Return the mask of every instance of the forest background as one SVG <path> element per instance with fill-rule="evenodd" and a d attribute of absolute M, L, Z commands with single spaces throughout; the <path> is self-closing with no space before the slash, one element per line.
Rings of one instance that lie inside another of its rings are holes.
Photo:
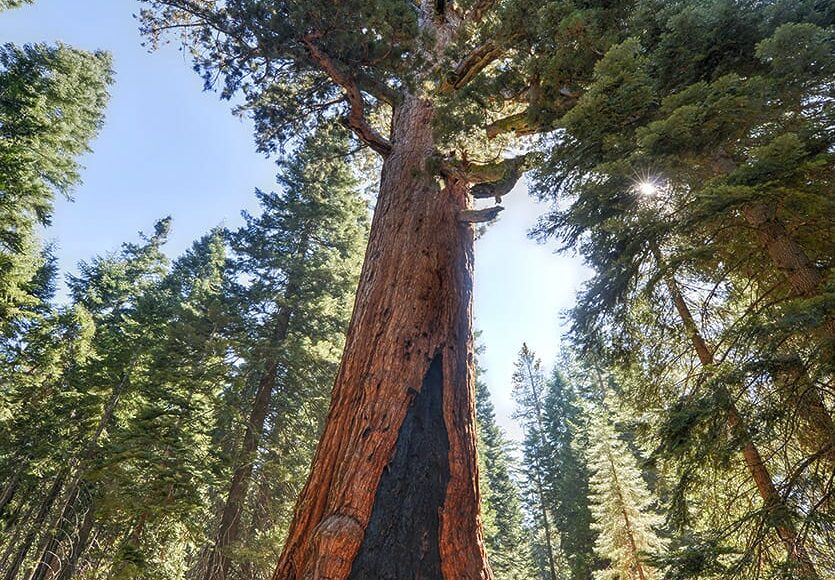
<path fill-rule="evenodd" d="M 172 232 L 164 251 L 171 257 L 178 255 L 195 239 L 216 225 L 235 227 L 241 223 L 240 210 L 258 211 L 253 189 L 269 190 L 275 183 L 275 162 L 254 151 L 251 120 L 230 115 L 231 104 L 203 91 L 201 81 L 193 74 L 187 57 L 173 44 L 153 53 L 144 48 L 134 15 L 140 3 L 99 0 L 74 0 L 71 11 L 64 0 L 45 0 L 3 14 L 0 24 L 0 39 L 16 43 L 61 41 L 86 50 L 105 49 L 113 54 L 116 81 L 112 87 L 106 125 L 92 144 L 93 152 L 82 157 L 83 181 L 73 192 L 73 201 L 58 197 L 52 225 L 42 233 L 46 239 L 54 239 L 56 255 L 63 271 L 73 272 L 78 262 L 104 250 L 114 250 L 124 241 L 126 232 L 147 231 L 156 220 L 168 215 L 173 218 Z M 527 195 L 527 185 L 523 180 L 505 200 L 506 210 L 478 241 L 474 321 L 488 347 L 483 354 L 484 378 L 494 398 L 499 424 L 518 440 L 522 434 L 514 420 L 510 384 L 515 356 L 525 340 L 545 361 L 554 361 L 566 326 L 559 313 L 572 305 L 576 291 L 589 274 L 578 255 L 556 255 L 554 243 L 540 244 L 525 235 L 548 206 Z"/>
<path fill-rule="evenodd" d="M 0 568 L 4 580 L 123 578 L 296 578 L 324 565 L 335 576 L 429 576 L 531 579 L 827 578 L 835 574 L 835 423 L 832 418 L 835 335 L 835 179 L 835 8 L 817 0 L 550 1 L 357 2 L 350 29 L 329 2 L 145 0 L 141 19 L 92 3 L 75 3 L 70 21 L 64 3 L 0 0 L 8 42 L 0 50 Z M 470 358 L 469 255 L 473 221 L 478 223 L 475 368 Z M 256 126 L 228 114 L 242 88 Z M 204 93 L 187 68 L 193 56 L 206 82 L 232 102 Z M 390 178 L 370 230 L 376 172 Z M 494 222 L 499 207 L 470 208 L 471 196 L 510 207 Z M 353 300 L 368 233 L 371 240 L 356 304 Z M 260 150 L 280 158 L 279 164 L 252 152 L 250 133 Z M 392 142 L 379 134 L 394 110 Z M 184 53 L 164 42 L 183 31 Z M 340 366 L 352 304 L 355 317 Z M 340 111 L 353 136 L 331 117 Z M 149 55 L 141 42 L 164 43 Z M 323 427 L 321 450 L 306 477 Z M 330 417 L 324 420 L 338 368 Z M 386 422 L 403 420 L 398 435 Z"/>

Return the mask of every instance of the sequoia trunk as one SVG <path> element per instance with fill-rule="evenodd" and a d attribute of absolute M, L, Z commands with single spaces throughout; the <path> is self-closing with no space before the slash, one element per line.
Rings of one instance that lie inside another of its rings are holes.
<path fill-rule="evenodd" d="M 458 221 L 458 212 L 468 206 L 467 184 L 450 178 L 441 186 L 430 162 L 435 152 L 432 136 L 433 107 L 429 101 L 408 95 L 393 115 L 392 150 L 385 158 L 371 234 L 341 366 L 334 386 L 330 411 L 308 481 L 299 499 L 289 535 L 274 576 L 275 580 L 369 578 L 492 579 L 483 545 L 479 512 L 471 325 L 473 226 Z"/>

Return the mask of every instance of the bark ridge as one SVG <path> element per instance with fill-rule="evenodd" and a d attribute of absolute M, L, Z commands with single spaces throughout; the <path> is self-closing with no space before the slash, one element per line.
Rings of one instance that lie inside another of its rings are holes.
<path fill-rule="evenodd" d="M 359 552 L 354 562 L 349 579 L 354 580 L 373 578 L 382 580 L 433 579 L 442 577 L 439 543 L 439 513 L 443 505 L 450 476 L 448 457 L 449 441 L 443 415 L 443 371 L 442 356 L 439 352 L 431 362 L 420 391 L 414 398 L 399 433 L 393 457 L 382 475 L 375 499 L 371 517 Z"/>

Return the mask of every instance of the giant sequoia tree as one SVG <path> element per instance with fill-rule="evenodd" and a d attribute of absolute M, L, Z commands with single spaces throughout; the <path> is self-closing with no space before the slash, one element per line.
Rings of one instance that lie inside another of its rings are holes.
<path fill-rule="evenodd" d="M 536 58 L 572 31 L 559 24 L 576 10 L 572 2 L 549 2 L 532 7 L 528 2 L 477 0 L 462 2 L 396 0 L 356 1 L 150 0 L 142 16 L 146 33 L 154 39 L 168 28 L 182 31 L 208 84 L 222 77 L 224 97 L 240 92 L 255 120 L 260 147 L 267 151 L 293 145 L 293 137 L 338 114 L 359 140 L 382 157 L 381 184 L 355 308 L 325 430 L 275 575 L 282 580 L 306 577 L 400 577 L 489 578 L 478 511 L 471 326 L 473 222 L 490 220 L 500 208 L 471 209 L 472 198 L 499 198 L 513 186 L 527 158 L 499 159 L 503 135 L 530 133 L 543 109 L 561 109 L 573 104 L 577 83 L 600 48 L 573 41 L 559 46 L 563 58 L 576 49 L 585 55 L 572 67 Z"/>
<path fill-rule="evenodd" d="M 204 575 L 205 580 L 229 577 L 232 563 L 228 553 L 240 538 L 244 508 L 256 463 L 262 463 L 262 471 L 272 466 L 258 457 L 266 426 L 270 424 L 273 432 L 303 431 L 304 419 L 318 427 L 318 420 L 292 418 L 325 397 L 318 391 L 333 379 L 332 365 L 324 354 L 339 347 L 347 321 L 367 227 L 367 209 L 356 190 L 356 180 L 346 159 L 347 139 L 343 128 L 325 127 L 309 138 L 277 177 L 284 190 L 281 194 L 258 192 L 264 213 L 257 217 L 245 214 L 246 226 L 230 235 L 235 256 L 233 273 L 238 282 L 230 299 L 240 313 L 241 336 L 236 342 L 246 364 L 242 373 L 256 385 L 215 541 Z M 291 453 L 309 461 L 304 448 L 295 448 Z M 282 402 L 276 406 L 274 393 Z M 280 462 L 292 463 L 287 456 Z"/>

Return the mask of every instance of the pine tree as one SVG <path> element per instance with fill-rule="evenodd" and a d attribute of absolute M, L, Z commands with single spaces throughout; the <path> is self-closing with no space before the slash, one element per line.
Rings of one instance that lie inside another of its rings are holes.
<path fill-rule="evenodd" d="M 524 431 L 523 451 L 526 465 L 525 473 L 528 484 L 527 494 L 530 512 L 542 543 L 538 551 L 544 554 L 539 566 L 544 572 L 544 577 L 556 580 L 562 564 L 563 557 L 559 541 L 559 530 L 554 528 L 552 508 L 548 501 L 547 488 L 548 468 L 552 451 L 547 438 L 545 412 L 546 384 L 542 363 L 524 343 L 516 362 L 513 377 L 513 395 L 517 405 L 515 416 L 520 422 Z"/>
<path fill-rule="evenodd" d="M 590 476 L 582 457 L 582 451 L 585 444 L 583 433 L 586 417 L 581 409 L 579 396 L 573 382 L 566 379 L 560 369 L 556 368 L 549 378 L 543 407 L 545 436 L 548 442 L 549 456 L 546 464 L 545 493 L 552 508 L 554 524 L 560 534 L 562 549 L 571 572 L 571 579 L 589 579 L 597 564 L 593 551 L 594 535 L 591 525 L 591 514 L 588 501 Z"/>
<path fill-rule="evenodd" d="M 779 570 L 780 552 L 785 545 L 794 571 L 813 576 L 808 559 L 826 562 L 827 530 L 833 488 L 822 473 L 831 473 L 832 430 L 831 399 L 825 386 L 831 373 L 830 288 L 823 282 L 832 276 L 831 224 L 825 223 L 832 202 L 823 195 L 831 181 L 831 132 L 824 129 L 828 106 L 822 90 L 830 66 L 832 10 L 817 3 L 774 2 L 759 4 L 720 0 L 695 3 L 640 2 L 591 74 L 590 81 L 574 107 L 554 122 L 564 128 L 540 171 L 536 186 L 541 194 L 559 200 L 554 211 L 541 222 L 540 235 L 561 237 L 570 246 L 579 249 L 598 274 L 584 290 L 574 317 L 574 335 L 588 354 L 599 354 L 631 376 L 628 395 L 636 412 L 653 414 L 656 425 L 665 425 L 657 460 L 680 475 L 669 494 L 686 521 L 687 533 L 716 547 L 706 561 L 729 563 L 728 551 L 741 553 L 728 573 L 740 573 L 748 566 Z M 795 542 L 788 532 L 796 520 L 814 530 L 815 541 Z M 742 484 L 753 497 L 722 509 L 718 488 L 730 499 Z M 682 290 L 678 299 L 665 285 L 671 274 Z M 777 494 L 767 491 L 788 476 L 794 482 Z M 778 517 L 761 519 L 760 506 L 774 506 Z M 700 506 L 692 510 L 682 508 L 686 496 Z M 661 247 L 666 258 L 659 263 L 652 256 Z"/>
<path fill-rule="evenodd" d="M 339 352 L 359 269 L 359 260 L 365 239 L 367 209 L 357 193 L 357 182 L 345 157 L 348 153 L 347 137 L 338 128 L 324 127 L 305 141 L 279 176 L 282 193 L 258 194 L 264 210 L 260 216 L 245 215 L 247 225 L 231 236 L 235 254 L 234 277 L 242 279 L 236 297 L 246 335 L 241 342 L 244 357 L 258 382 L 212 552 L 203 577 L 207 580 L 227 578 L 232 563 L 229 553 L 241 536 L 241 521 L 255 465 L 265 460 L 258 458 L 268 417 L 272 426 L 271 441 L 282 446 L 282 439 L 294 433 L 298 436 L 306 429 L 315 435 L 325 413 L 326 388 L 334 377 L 333 353 Z M 304 465 L 311 450 L 310 439 L 292 450 Z M 264 478 L 274 469 L 267 463 L 261 467 Z M 274 390 L 279 392 L 279 402 L 272 402 Z M 300 422 L 299 413 L 310 414 Z"/>
<path fill-rule="evenodd" d="M 22 463 L 9 468 L 37 475 L 31 497 L 37 501 L 36 515 L 14 545 L 9 544 L 5 578 L 13 580 L 32 553 L 37 557 L 31 578 L 43 578 L 52 567 L 62 541 L 69 533 L 76 507 L 87 500 L 91 475 L 101 459 L 116 418 L 131 392 L 130 379 L 140 361 L 142 348 L 153 341 L 154 326 L 147 321 L 155 310 L 154 305 L 142 300 L 145 292 L 159 283 L 164 272 L 165 260 L 159 249 L 168 232 L 169 222 L 164 220 L 157 224 L 155 233 L 142 244 L 126 244 L 120 254 L 80 264 L 81 273 L 69 280 L 72 307 L 57 319 L 66 325 L 67 331 L 43 338 L 53 344 L 42 351 L 58 357 L 38 386 L 22 382 L 18 385 L 22 404 L 20 420 L 30 427 L 17 435 L 23 440 L 44 441 L 44 445 L 31 446 Z"/>
<path fill-rule="evenodd" d="M 77 157 L 89 150 L 89 144 L 101 127 L 108 98 L 107 90 L 112 78 L 109 55 L 103 52 L 89 53 L 63 45 L 49 46 L 42 44 L 26 45 L 21 48 L 7 43 L 0 48 L 0 200 L 0 330 L 6 331 L 6 326 L 24 310 L 37 305 L 37 298 L 26 290 L 42 262 L 36 226 L 49 224 L 55 194 L 68 195 L 80 179 Z M 20 2 L 11 2 L 0 9 L 17 6 Z"/>
<path fill-rule="evenodd" d="M 588 90 L 559 122 L 566 129 L 540 173 L 538 188 L 543 195 L 567 194 L 573 201 L 570 210 L 558 209 L 541 223 L 542 235 L 561 234 L 569 244 L 580 244 L 587 227 L 633 210 L 638 196 L 678 219 L 664 224 L 686 238 L 681 259 L 697 261 L 704 272 L 731 270 L 771 297 L 768 315 L 761 320 L 761 332 L 775 339 L 758 350 L 759 364 L 781 389 L 784 402 L 804 423 L 802 430 L 813 433 L 806 445 L 810 453 L 832 454 L 835 431 L 824 386 L 830 371 L 833 326 L 828 309 L 832 294 L 824 282 L 832 269 L 832 226 L 816 217 L 830 215 L 832 201 L 823 194 L 831 180 L 831 133 L 826 128 L 825 86 L 835 61 L 825 47 L 831 46 L 832 12 L 819 4 L 771 2 L 760 5 L 720 0 L 694 4 L 642 2 L 626 22 L 624 32 L 633 36 L 613 45 L 595 67 Z M 645 230 L 638 239 L 607 240 L 633 256 L 642 253 L 636 246 L 665 232 L 660 228 Z M 586 245 L 587 252 L 604 252 L 603 232 Z M 621 275 L 641 261 L 621 260 Z"/>
<path fill-rule="evenodd" d="M 479 376 L 481 369 L 477 366 L 476 391 L 476 414 L 478 423 L 481 466 L 483 479 L 482 490 L 482 511 L 490 514 L 490 525 L 485 524 L 485 540 L 492 569 L 497 580 L 525 580 L 533 578 L 534 572 L 528 533 L 524 526 L 519 490 L 511 475 L 514 469 L 513 460 L 506 437 L 496 422 L 495 412 L 486 383 Z"/>
<path fill-rule="evenodd" d="M 654 502 L 635 459 L 625 442 L 621 440 L 608 419 L 599 412 L 591 420 L 589 431 L 588 463 L 592 474 L 590 499 L 595 528 L 599 533 L 594 547 L 598 555 L 610 563 L 606 569 L 594 573 L 594 578 L 613 579 L 648 580 L 662 577 L 648 562 L 648 555 L 665 550 L 665 542 L 657 535 L 664 519 L 654 511 Z"/>
<path fill-rule="evenodd" d="M 156 321 L 163 329 L 156 344 L 146 354 L 149 365 L 132 381 L 135 394 L 129 414 L 112 434 L 107 456 L 98 468 L 106 477 L 104 488 L 99 494 L 99 519 L 118 526 L 110 532 L 125 535 L 115 559 L 113 574 L 123 577 L 181 577 L 187 569 L 189 560 L 196 558 L 194 546 L 205 543 L 208 539 L 200 533 L 206 513 L 213 508 L 205 494 L 224 462 L 213 445 L 217 411 L 232 374 L 227 328 L 230 318 L 225 306 L 225 268 L 226 250 L 223 231 L 216 229 L 197 241 L 183 256 L 176 259 L 158 287 L 152 289 L 142 300 L 154 302 Z M 179 558 L 161 556 L 182 551 Z"/>

